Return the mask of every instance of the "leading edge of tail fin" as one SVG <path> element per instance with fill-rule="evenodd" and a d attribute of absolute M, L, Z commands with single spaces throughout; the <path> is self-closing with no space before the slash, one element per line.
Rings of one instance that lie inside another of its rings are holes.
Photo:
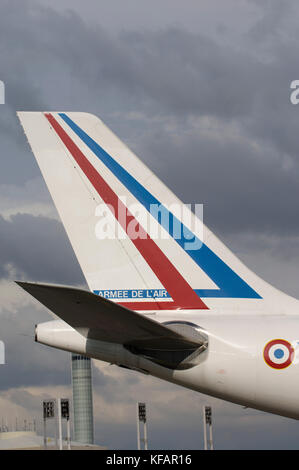
<path fill-rule="evenodd" d="M 78 112 L 18 112 L 19 118 L 57 209 L 91 291 L 134 310 L 155 310 L 227 308 L 238 308 L 240 299 L 246 303 L 244 308 L 260 305 L 261 299 L 279 292 L 263 281 L 251 271 L 205 227 L 192 211 L 181 202 L 107 127 L 100 119 L 91 114 Z"/>

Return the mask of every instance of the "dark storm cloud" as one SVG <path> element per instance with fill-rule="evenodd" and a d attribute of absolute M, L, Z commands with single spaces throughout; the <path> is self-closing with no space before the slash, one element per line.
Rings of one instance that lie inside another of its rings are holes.
<path fill-rule="evenodd" d="M 101 28 L 85 23 L 74 13 L 59 14 L 48 8 L 41 8 L 35 3 L 26 1 L 20 2 L 15 0 L 3 2 L 0 23 L 1 27 L 3 74 L 7 82 L 8 102 L 15 107 L 40 107 L 45 101 L 51 106 L 63 96 L 69 84 L 79 90 L 79 84 L 74 84 L 74 80 L 81 79 L 80 85 L 92 85 L 94 92 L 99 92 L 104 87 L 113 87 L 124 93 L 137 94 L 144 100 L 149 98 L 155 102 L 156 110 L 178 113 L 215 114 L 226 118 L 249 114 L 256 101 L 252 99 L 253 90 L 259 91 L 272 73 L 272 68 L 260 63 L 249 53 L 218 44 L 210 38 L 173 28 L 154 33 L 144 31 L 139 33 L 129 32 L 113 36 Z M 56 89 L 56 96 L 49 99 L 49 93 L 60 80 L 61 89 Z M 76 104 L 80 104 L 80 94 L 74 93 Z M 18 44 L 17 52 L 11 49 Z"/>
<path fill-rule="evenodd" d="M 294 234 L 298 233 L 299 168 L 296 162 L 284 167 L 284 162 L 277 151 L 264 147 L 257 148 L 248 142 L 245 146 L 240 139 L 227 135 L 217 135 L 217 129 L 207 134 L 199 130 L 197 135 L 184 134 L 175 136 L 171 133 L 160 131 L 151 133 L 145 136 L 138 150 L 142 148 L 146 157 L 163 181 L 187 203 L 204 203 L 204 222 L 219 233 L 225 235 L 230 233 L 252 231 L 258 233 Z"/>
<path fill-rule="evenodd" d="M 54 349 L 49 352 L 49 349 L 44 346 L 34 343 L 34 325 L 43 321 L 49 321 L 53 318 L 46 314 L 42 315 L 31 307 L 31 312 L 28 307 L 20 308 L 17 317 L 5 317 L 1 316 L 1 339 L 5 344 L 5 357 L 6 363 L 1 366 L 1 377 L 0 390 L 7 390 L 13 388 L 20 388 L 28 386 L 44 386 L 61 384 L 66 385 L 70 385 L 70 356 L 68 353 Z"/>
<path fill-rule="evenodd" d="M 290 103 L 290 82 L 297 77 L 298 36 L 288 32 L 292 10 L 289 2 L 282 2 L 268 3 L 253 2 L 261 9 L 259 21 L 234 45 L 207 35 L 189 32 L 172 27 L 154 32 L 144 30 L 110 34 L 103 27 L 85 23 L 75 12 L 54 12 L 51 8 L 42 8 L 35 2 L 3 1 L 1 5 L 0 28 L 2 77 L 6 83 L 8 104 L 0 109 L 1 127 L 1 181 L 18 183 L 40 174 L 13 112 L 16 108 L 39 109 L 55 107 L 91 111 L 102 116 L 125 141 L 131 140 L 139 155 L 186 202 L 205 203 L 204 220 L 221 235 L 242 232 L 270 233 L 283 236 L 297 233 L 299 226 L 297 202 L 299 195 L 299 177 L 297 125 L 298 108 Z M 59 251 L 57 258 L 63 259 L 64 241 L 59 249 L 52 236 L 53 222 L 32 218 L 37 242 L 30 246 L 30 237 L 23 253 L 13 228 L 18 224 L 3 221 L 3 247 L 7 246 L 9 238 L 18 244 L 14 252 L 9 246 L 1 251 L 2 266 L 10 262 L 34 278 L 47 278 L 57 282 L 79 281 L 80 275 L 73 275 L 68 263 L 61 269 L 54 250 Z M 130 111 L 138 111 L 147 119 L 123 124 Z M 52 248 L 43 253 L 41 240 L 45 235 L 47 222 L 51 225 L 47 242 Z M 109 113 L 119 108 L 118 118 L 112 118 Z M 205 119 L 208 119 L 209 132 L 205 132 Z M 32 263 L 42 256 L 43 263 Z M 18 229 L 21 237 L 22 228 L 20 223 Z M 272 34 L 271 44 L 267 39 Z"/>
<path fill-rule="evenodd" d="M 3 309 L 0 314 L 1 330 L 0 340 L 4 341 L 5 347 L 5 364 L 0 366 L 1 379 L 0 384 L 0 390 L 5 390 L 30 386 L 41 386 L 70 385 L 71 381 L 71 364 L 70 353 L 52 348 L 51 350 L 45 346 L 34 342 L 34 324 L 52 320 L 53 318 L 46 309 L 38 310 L 33 307 L 33 304 L 26 304 L 24 301 L 24 306 L 19 308 L 17 313 L 13 313 Z M 94 385 L 101 388 L 103 393 L 107 398 L 115 385 L 115 379 L 104 376 L 100 369 L 93 367 L 93 381 Z M 11 286 L 12 294 L 17 289 L 21 289 L 17 286 Z"/>
<path fill-rule="evenodd" d="M 185 201 L 209 202 L 208 218 L 217 229 L 246 230 L 247 228 L 272 231 L 297 230 L 299 218 L 297 209 L 299 169 L 297 127 L 298 109 L 290 103 L 290 82 L 297 77 L 297 60 L 298 38 L 291 35 L 282 42 L 278 34 L 267 57 L 260 57 L 250 46 L 250 41 L 257 38 L 254 27 L 249 31 L 247 48 L 222 44 L 212 38 L 174 28 L 159 31 L 125 32 L 113 35 L 101 28 L 84 22 L 74 12 L 58 13 L 49 8 L 42 8 L 33 2 L 6 1 L 1 7 L 3 13 L 0 18 L 1 58 L 8 92 L 7 101 L 12 108 L 62 107 L 92 111 L 100 115 L 109 111 L 107 97 L 114 95 L 113 110 L 117 99 L 121 109 L 137 109 L 150 117 L 161 116 L 160 123 L 151 122 L 147 131 L 149 141 L 143 144 L 142 137 L 135 137 L 139 153 L 152 168 L 157 160 L 156 172 L 163 172 L 163 167 L 171 166 L 171 184 L 174 190 L 178 189 Z M 22 177 L 23 172 L 34 176 L 37 172 L 24 142 L 21 150 L 21 132 L 16 121 L 11 119 L 5 125 L 10 127 L 10 135 L 15 135 L 19 144 L 17 153 L 12 139 L 4 141 L 1 157 L 3 170 L 2 177 L 9 173 L 11 179 Z M 186 135 L 190 120 L 205 117 L 217 120 L 219 131 L 208 139 L 195 127 Z M 267 17 L 265 36 L 279 27 L 279 14 Z M 238 125 L 241 131 L 237 138 L 227 135 L 224 129 L 227 124 Z M 168 119 L 176 119 L 178 138 L 174 139 L 167 131 Z M 290 14 L 287 8 L 281 17 L 286 25 Z M 265 22 L 266 9 L 258 24 Z M 16 161 L 20 169 L 14 177 Z M 277 2 L 277 12 L 283 7 Z M 182 182 L 182 167 L 186 181 Z"/>
<path fill-rule="evenodd" d="M 49 282 L 65 284 L 79 284 L 85 282 L 80 269 L 61 223 L 55 220 L 40 216 L 36 217 L 26 214 L 13 215 L 9 221 L 0 216 L 0 276 L 5 278 L 8 274 L 8 265 L 12 265 L 15 275 L 29 280 Z"/>
<path fill-rule="evenodd" d="M 296 8 L 294 2 L 282 0 L 263 0 L 263 2 L 256 0 L 247 0 L 247 3 L 257 6 L 260 11 L 259 18 L 250 29 L 249 34 L 251 38 L 257 43 L 268 44 L 271 48 L 271 44 L 275 43 L 277 39 L 281 40 L 284 33 L 285 28 L 288 28 L 290 18 L 296 16 Z"/>

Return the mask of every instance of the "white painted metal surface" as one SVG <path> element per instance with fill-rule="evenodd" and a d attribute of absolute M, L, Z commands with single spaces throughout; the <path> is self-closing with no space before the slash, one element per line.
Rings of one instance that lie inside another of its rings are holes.
<path fill-rule="evenodd" d="M 299 371 L 299 302 L 269 285 L 252 272 L 204 226 L 203 233 L 204 246 L 192 254 L 171 237 L 166 240 L 162 238 L 141 245 L 133 242 L 127 231 L 116 216 L 121 236 L 115 239 L 98 239 L 95 230 L 98 220 L 96 209 L 98 204 L 125 198 L 127 208 L 134 203 L 147 207 L 149 201 L 158 200 L 164 206 L 180 202 L 150 170 L 95 116 L 83 113 L 21 113 L 19 116 L 30 144 L 60 215 L 91 291 L 153 318 L 155 322 L 177 321 L 190 322 L 202 328 L 208 337 L 208 349 L 200 354 L 198 364 L 187 370 L 173 370 L 154 363 L 141 354 L 130 352 L 123 344 L 93 339 L 62 321 L 53 321 L 36 326 L 36 339 L 43 344 L 100 359 L 115 364 L 124 365 L 203 393 L 246 406 L 299 419 L 298 381 Z M 187 307 L 190 298 L 181 292 L 189 292 L 194 301 L 191 307 Z M 185 226 L 193 230 L 194 215 Z M 159 270 L 159 262 L 166 267 L 163 276 Z M 143 219 L 137 214 L 134 220 L 142 225 Z M 173 285 L 173 279 L 178 279 L 180 283 Z M 149 215 L 154 224 L 159 222 Z M 155 259 L 158 252 L 162 258 Z"/>

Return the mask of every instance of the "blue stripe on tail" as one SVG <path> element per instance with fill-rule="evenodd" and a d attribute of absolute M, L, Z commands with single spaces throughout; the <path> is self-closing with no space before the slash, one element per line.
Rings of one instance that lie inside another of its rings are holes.
<path fill-rule="evenodd" d="M 247 298 L 258 299 L 262 297 L 256 292 L 210 249 L 203 243 L 183 224 L 146 189 L 115 160 L 96 142 L 86 133 L 72 120 L 64 113 L 59 113 L 59 115 L 90 149 L 147 210 L 174 239 L 180 246 L 220 289 L 195 289 L 195 291 L 200 297 L 221 298 Z M 186 248 L 184 244 L 192 242 L 197 244 L 201 247 L 196 250 Z M 178 225 L 181 229 L 182 237 L 174 237 L 174 226 L 177 230 Z M 158 211 L 156 218 L 151 209 L 151 205 L 159 206 L 160 216 Z M 163 220 L 168 220 L 169 224 L 164 224 Z"/>

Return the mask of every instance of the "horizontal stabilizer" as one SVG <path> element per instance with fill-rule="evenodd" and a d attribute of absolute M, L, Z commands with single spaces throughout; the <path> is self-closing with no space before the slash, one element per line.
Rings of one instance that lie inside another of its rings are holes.
<path fill-rule="evenodd" d="M 122 344 L 134 348 L 168 350 L 178 351 L 187 350 L 194 350 L 204 345 L 204 340 L 200 333 L 183 329 L 182 332 L 174 331 L 171 326 L 166 326 L 97 295 L 77 288 L 28 282 L 16 282 L 20 286 L 55 314 L 83 335 L 90 339 Z"/>

